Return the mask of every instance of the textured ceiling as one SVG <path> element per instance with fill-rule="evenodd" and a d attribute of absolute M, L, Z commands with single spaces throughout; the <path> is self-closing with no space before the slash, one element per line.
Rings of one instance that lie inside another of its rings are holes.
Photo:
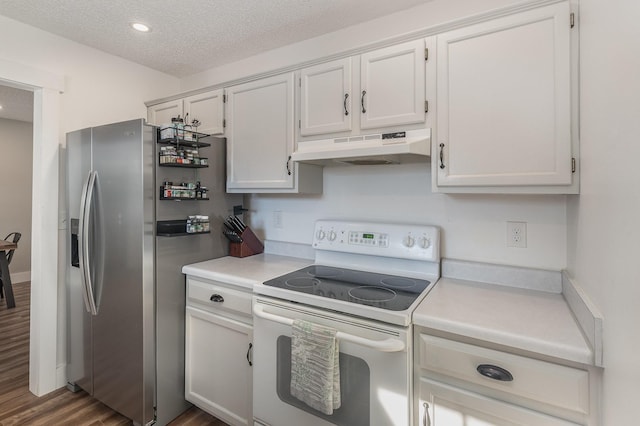
<path fill-rule="evenodd" d="M 251 56 L 258 53 L 311 38 L 419 5 L 432 0 L 162 0 L 0 0 L 0 14 L 7 17 L 177 77 L 182 77 Z M 0 86 L 0 117 L 32 122 L 32 93 Z M 152 27 L 151 33 L 140 33 L 131 29 L 130 23 L 135 21 L 144 22 Z"/>
<path fill-rule="evenodd" d="M 431 0 L 173 0 L 0 0 L 0 14 L 58 35 L 178 77 L 184 77 L 210 68 L 242 59 L 258 53 L 307 39 L 415 6 Z M 151 33 L 137 33 L 129 27 L 132 21 L 144 22 L 152 27 Z"/>

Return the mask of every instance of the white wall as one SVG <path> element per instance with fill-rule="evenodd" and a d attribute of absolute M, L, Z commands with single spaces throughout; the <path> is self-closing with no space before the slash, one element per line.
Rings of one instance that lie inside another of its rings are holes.
<path fill-rule="evenodd" d="M 625 425 L 638 424 L 638 402 L 640 398 L 640 334 L 637 329 L 640 324 L 640 227 L 640 169 L 637 164 L 640 157 L 640 106 L 637 98 L 640 93 L 640 27 L 637 23 L 640 18 L 640 4 L 633 0 L 582 0 L 580 23 L 581 49 L 581 192 L 579 196 L 571 196 L 568 203 L 569 257 L 568 268 L 570 273 L 587 292 L 604 315 L 604 425 Z"/>
<path fill-rule="evenodd" d="M 566 264 L 566 221 L 565 196 L 507 195 L 453 195 L 435 194 L 431 192 L 430 165 L 425 163 L 382 166 L 325 167 L 323 195 L 252 195 L 249 199 L 251 223 L 265 239 L 311 244 L 314 220 L 333 217 L 432 224 L 442 227 L 442 253 L 444 257 L 557 270 L 564 268 Z M 506 248 L 506 220 L 527 222 L 527 249 Z M 276 210 L 282 212 L 282 228 L 275 228 L 273 217 Z"/>
<path fill-rule="evenodd" d="M 2 205 L 0 212 L 0 239 L 4 237 L 11 232 L 20 232 L 22 236 L 18 244 L 20 248 L 15 251 L 10 267 L 13 282 L 28 280 L 30 271 L 31 235 L 31 203 L 33 126 L 31 122 L 4 119 L 0 119 L 0 198 Z"/>
<path fill-rule="evenodd" d="M 146 117 L 145 101 L 176 93 L 179 88 L 179 79 L 34 28 L 0 15 L 0 40 L 11 40 L 12 42 L 0 43 L 0 59 L 14 63 L 18 63 L 55 75 L 62 75 L 65 79 L 65 92 L 60 96 L 58 145 L 64 146 L 66 132 L 96 125 L 142 117 Z M 57 287 L 58 301 L 57 348 L 41 348 L 44 353 L 57 351 L 57 384 L 62 387 L 65 382 L 64 368 L 66 363 L 65 304 L 65 278 L 64 273 L 66 262 L 66 224 L 60 224 L 58 241 L 59 277 L 49 276 L 50 281 L 41 283 L 41 287 Z M 65 169 L 63 161 L 58 175 L 54 170 L 49 179 L 59 182 L 60 196 L 59 200 L 60 218 L 65 217 L 64 184 Z M 44 337 L 39 342 L 47 341 Z"/>
<path fill-rule="evenodd" d="M 0 15 L 0 39 L 14 41 L 0 44 L 0 58 L 23 64 L 56 74 L 65 76 L 66 91 L 61 97 L 61 143 L 67 132 L 86 127 L 137 118 L 146 118 L 145 101 L 177 93 L 179 88 L 179 79 L 150 69 L 23 24 Z"/>

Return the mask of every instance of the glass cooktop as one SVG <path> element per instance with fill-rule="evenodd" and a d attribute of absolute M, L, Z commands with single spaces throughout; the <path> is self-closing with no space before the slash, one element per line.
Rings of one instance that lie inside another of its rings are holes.
<path fill-rule="evenodd" d="M 432 282 L 426 280 L 374 273 L 320 265 L 313 265 L 264 282 L 265 285 L 298 292 L 386 309 L 396 311 L 402 311 L 408 309 L 411 305 Z"/>

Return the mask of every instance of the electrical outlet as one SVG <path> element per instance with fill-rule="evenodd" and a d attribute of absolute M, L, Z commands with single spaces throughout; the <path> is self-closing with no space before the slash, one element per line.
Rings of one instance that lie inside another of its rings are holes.
<path fill-rule="evenodd" d="M 283 228 L 283 224 L 282 211 L 277 210 L 279 211 L 273 211 L 273 219 L 274 227 L 278 229 L 282 229 Z"/>
<path fill-rule="evenodd" d="M 509 221 L 507 224 L 507 247 L 523 248 L 527 248 L 527 241 L 526 222 L 513 222 Z"/>

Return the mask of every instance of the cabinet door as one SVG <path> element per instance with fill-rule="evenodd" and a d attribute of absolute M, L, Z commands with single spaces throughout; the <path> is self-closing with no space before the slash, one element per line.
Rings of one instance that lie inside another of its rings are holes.
<path fill-rule="evenodd" d="M 182 118 L 184 115 L 182 99 L 175 100 L 166 102 L 148 107 L 148 113 L 147 122 L 150 124 L 159 126 L 165 124 L 170 124 L 173 117 L 177 117 L 179 114 Z"/>
<path fill-rule="evenodd" d="M 227 136 L 228 140 L 227 161 L 227 189 L 290 189 L 294 187 L 293 165 L 290 161 L 294 139 L 293 133 L 294 77 L 293 72 L 230 87 L 227 91 L 228 98 L 227 111 Z"/>
<path fill-rule="evenodd" d="M 351 57 L 307 68 L 301 70 L 301 106 L 300 110 L 301 116 L 300 134 L 304 136 L 351 130 L 351 120 L 352 114 L 351 101 L 352 97 L 351 76 Z"/>
<path fill-rule="evenodd" d="M 224 115 L 223 89 L 212 91 L 191 96 L 184 99 L 184 113 L 188 123 L 195 119 L 199 120 L 201 124 L 197 129 L 200 132 L 212 135 L 219 135 L 224 133 L 223 121 Z"/>
<path fill-rule="evenodd" d="M 437 140 L 434 151 L 437 186 L 571 185 L 572 180 L 570 66 L 570 46 L 569 3 L 560 3 L 437 35 Z"/>
<path fill-rule="evenodd" d="M 200 408 L 232 425 L 252 425 L 252 369 L 249 363 L 251 356 L 252 327 L 248 325 L 187 306 L 186 311 L 185 346 L 185 398 Z"/>
<path fill-rule="evenodd" d="M 512 425 L 551 426 L 577 426 L 577 424 L 531 410 L 483 396 L 421 377 L 420 382 L 419 415 L 417 424 L 421 426 L 508 426 Z"/>
<path fill-rule="evenodd" d="M 361 129 L 425 122 L 425 40 L 417 40 L 366 53 L 361 56 L 361 89 L 356 102 L 361 111 Z"/>

